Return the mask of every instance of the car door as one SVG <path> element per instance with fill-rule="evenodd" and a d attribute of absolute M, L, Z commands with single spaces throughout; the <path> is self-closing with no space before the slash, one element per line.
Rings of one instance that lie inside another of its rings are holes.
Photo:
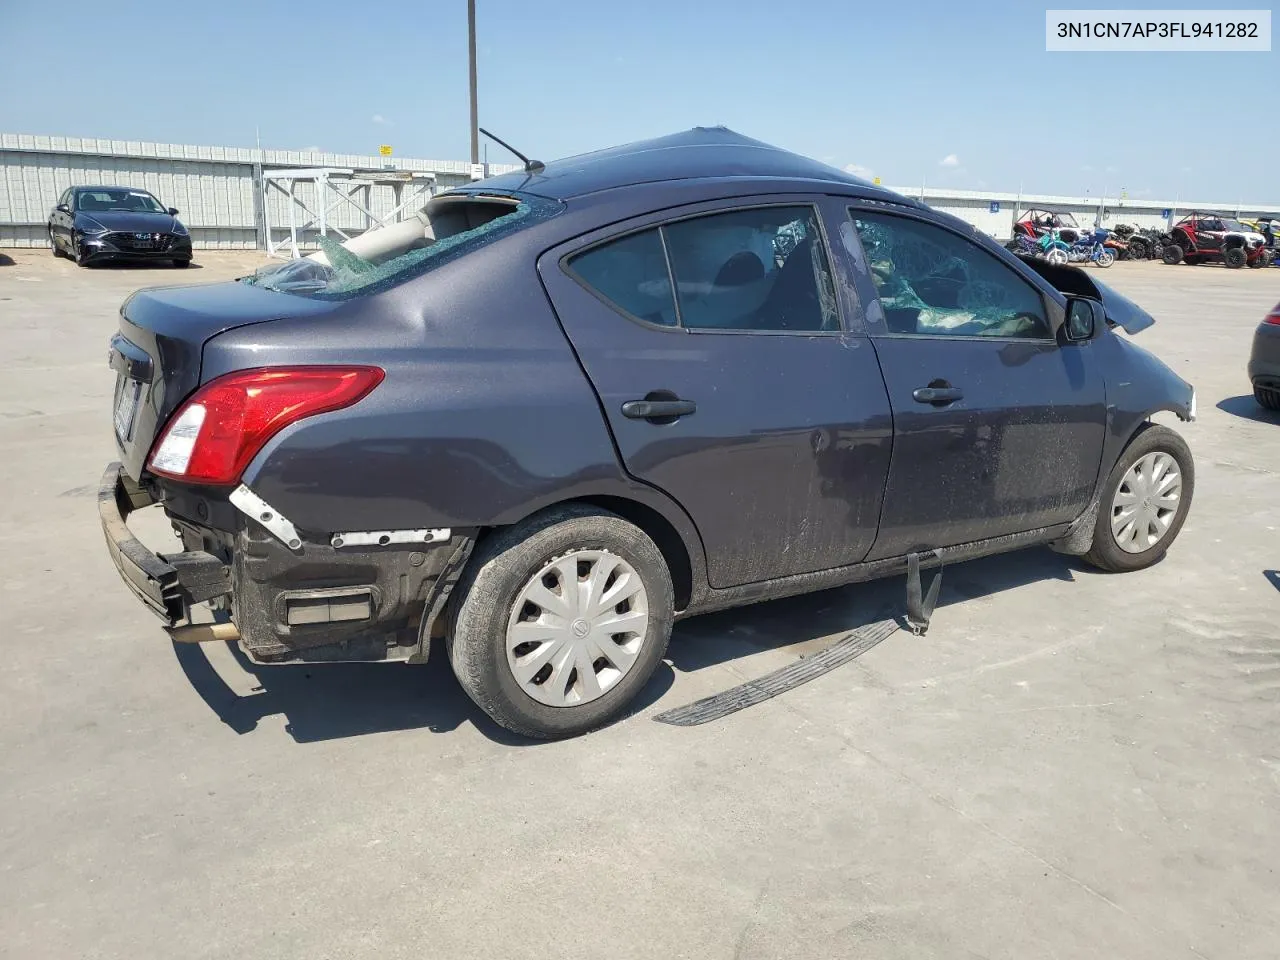
<path fill-rule="evenodd" d="M 785 197 L 703 205 L 629 221 L 568 243 L 541 256 L 538 269 L 566 334 L 593 385 L 628 473 L 670 494 L 687 511 L 703 539 L 711 586 L 723 588 L 862 561 L 874 540 L 891 445 L 891 414 L 871 342 L 860 329 L 856 297 L 833 274 L 815 198 Z"/>
<path fill-rule="evenodd" d="M 65 213 L 56 207 L 70 203 L 71 190 L 67 189 L 58 197 L 57 204 L 50 214 L 49 227 L 52 242 L 61 246 L 66 246 L 66 242 L 68 227 L 68 218 Z"/>
<path fill-rule="evenodd" d="M 868 559 L 879 559 L 924 549 L 961 544 L 1066 523 L 1080 514 L 1089 503 L 1099 471 L 1106 425 L 1105 384 L 1091 354 L 1092 344 L 1058 344 L 1049 304 L 1041 289 L 1005 261 L 926 212 L 867 205 L 849 211 L 868 269 L 860 272 L 875 303 L 868 325 L 881 363 L 894 416 L 894 443 L 879 536 Z"/>
<path fill-rule="evenodd" d="M 1195 235 L 1196 245 L 1201 251 L 1210 252 L 1221 251 L 1225 230 L 1225 226 L 1220 219 L 1199 219 L 1195 226 Z"/>

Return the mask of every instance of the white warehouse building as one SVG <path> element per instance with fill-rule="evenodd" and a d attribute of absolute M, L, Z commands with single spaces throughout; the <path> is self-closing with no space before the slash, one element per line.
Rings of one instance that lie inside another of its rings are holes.
<path fill-rule="evenodd" d="M 0 247 L 47 247 L 47 218 L 63 190 L 72 185 L 116 185 L 146 188 L 166 204 L 178 208 L 197 249 L 263 249 L 282 254 L 313 247 L 320 230 L 349 236 L 417 210 L 426 195 L 471 181 L 471 166 L 466 162 L 380 157 L 0 133 Z M 1280 210 L 1280 200 L 1266 203 L 1233 201 L 1143 200 L 954 190 L 923 187 L 889 188 L 959 217 L 1000 240 L 1010 238 L 1015 214 L 1034 206 L 1073 213 L 1079 222 L 1159 227 L 1190 209 L 1212 210 L 1242 216 Z M 496 174 L 519 168 L 510 164 L 488 164 L 487 173 Z"/>

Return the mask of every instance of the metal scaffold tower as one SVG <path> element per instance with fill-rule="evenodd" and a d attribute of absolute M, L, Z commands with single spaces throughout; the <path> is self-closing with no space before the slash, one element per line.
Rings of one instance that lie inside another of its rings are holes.
<path fill-rule="evenodd" d="M 348 168 L 308 168 L 263 170 L 261 183 L 264 229 L 268 255 L 284 258 L 300 258 L 299 235 L 313 229 L 323 237 L 332 232 L 347 240 L 351 235 L 331 222 L 335 211 L 349 212 L 347 208 L 353 208 L 364 216 L 360 232 L 402 221 L 407 210 L 415 214 L 436 191 L 436 174 L 416 171 L 360 170 Z M 389 212 L 379 215 L 372 212 L 373 189 L 377 187 L 389 187 L 393 195 L 393 207 Z M 288 223 L 272 223 L 270 199 L 273 190 L 287 199 Z M 313 200 L 315 209 L 298 194 L 297 187 L 300 183 L 314 183 Z M 287 230 L 287 235 L 278 237 L 277 233 Z"/>

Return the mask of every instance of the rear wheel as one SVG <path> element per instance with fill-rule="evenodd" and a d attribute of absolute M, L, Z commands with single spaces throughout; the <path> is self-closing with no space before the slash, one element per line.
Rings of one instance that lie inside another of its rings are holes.
<path fill-rule="evenodd" d="M 1222 253 L 1223 262 L 1226 267 L 1233 269 L 1238 269 L 1244 266 L 1247 261 L 1247 255 L 1245 250 L 1241 247 L 1233 247 L 1225 250 Z"/>
<path fill-rule="evenodd" d="M 1280 390 L 1259 386 L 1254 386 L 1254 395 L 1255 399 L 1260 406 L 1268 410 L 1280 410 Z"/>
<path fill-rule="evenodd" d="M 481 546 L 459 585 L 446 640 L 453 669 L 465 691 L 494 721 L 516 733 L 540 739 L 579 735 L 616 719 L 648 681 L 666 649 L 673 621 L 673 587 L 663 555 L 645 533 L 616 515 L 584 506 L 573 505 L 552 510 L 495 535 Z"/>
<path fill-rule="evenodd" d="M 1174 265 L 1180 262 L 1184 256 L 1184 252 L 1179 244 L 1171 244 L 1164 247 L 1162 253 L 1162 259 L 1165 264 Z"/>
<path fill-rule="evenodd" d="M 55 233 L 50 229 L 48 236 L 52 252 L 55 258 L 62 258 L 64 254 L 57 241 Z"/>
<path fill-rule="evenodd" d="M 1092 565 L 1111 572 L 1124 572 L 1145 568 L 1161 560 L 1180 531 L 1188 513 L 1194 489 L 1194 462 L 1189 448 L 1178 433 L 1164 426 L 1147 424 L 1127 447 L 1113 468 L 1104 487 L 1091 547 L 1084 557 Z"/>

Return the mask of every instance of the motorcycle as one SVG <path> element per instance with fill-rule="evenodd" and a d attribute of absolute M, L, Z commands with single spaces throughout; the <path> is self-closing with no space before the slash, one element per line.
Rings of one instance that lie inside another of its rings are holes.
<path fill-rule="evenodd" d="M 1116 259 L 1115 253 L 1103 244 L 1109 235 L 1107 230 L 1096 229 L 1090 234 L 1084 235 L 1069 244 L 1056 235 L 1047 235 L 1041 238 L 1039 242 L 1045 260 L 1051 263 L 1059 264 L 1091 262 L 1100 267 L 1110 267 Z"/>

